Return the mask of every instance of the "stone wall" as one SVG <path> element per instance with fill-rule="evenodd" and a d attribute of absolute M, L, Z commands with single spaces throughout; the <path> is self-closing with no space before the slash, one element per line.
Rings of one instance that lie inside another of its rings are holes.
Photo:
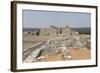
<path fill-rule="evenodd" d="M 60 28 L 62 27 L 58 28 L 60 27 L 50 26 L 52 27 L 45 28 L 41 28 L 40 31 L 29 32 L 27 33 L 28 35 L 41 36 L 56 36 L 60 35 L 67 36 L 74 35 L 78 35 L 79 33 L 75 31 L 73 31 L 68 27 L 64 27 Z"/>
<path fill-rule="evenodd" d="M 57 34 L 57 30 L 53 28 L 42 28 L 40 31 L 40 36 L 56 36 Z"/>

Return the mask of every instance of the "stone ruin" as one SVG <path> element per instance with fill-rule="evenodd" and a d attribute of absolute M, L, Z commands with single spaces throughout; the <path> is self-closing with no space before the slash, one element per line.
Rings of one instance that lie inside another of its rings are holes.
<path fill-rule="evenodd" d="M 67 26 L 64 28 L 59 28 L 52 26 L 49 28 L 44 28 L 39 31 L 41 32 L 38 32 L 38 36 L 53 36 L 50 38 L 49 38 L 44 46 L 45 47 L 41 49 L 38 53 L 36 57 L 37 58 L 41 56 L 44 56 L 56 54 L 62 54 L 63 56 L 63 60 L 66 60 L 67 58 L 69 48 L 70 49 L 71 48 L 75 48 L 80 50 L 81 49 L 86 48 L 91 49 L 91 40 L 90 42 L 91 38 L 90 35 L 82 34 L 77 33 L 79 32 L 73 31 Z M 60 34 L 60 37 L 53 38 L 54 35 L 55 36 L 59 36 Z M 36 34 L 36 32 L 33 32 L 33 34 Z M 41 59 L 39 60 L 35 60 L 37 61 L 41 61 Z M 66 50 L 67 52 L 67 53 L 65 52 Z M 71 58 L 70 55 L 69 58 Z"/>
<path fill-rule="evenodd" d="M 63 43 L 65 45 L 65 47 L 70 48 L 75 48 L 79 49 L 84 48 L 91 48 L 90 45 L 91 47 L 90 42 L 90 36 L 71 36 L 69 37 L 65 37 L 54 39 L 49 40 L 49 43 L 45 46 L 48 46 L 50 48 L 54 48 L 55 49 L 63 46 L 62 45 Z"/>
<path fill-rule="evenodd" d="M 39 29 L 41 30 L 38 30 L 26 33 L 26 34 L 30 35 L 39 36 L 53 36 L 66 35 L 64 36 L 73 35 L 78 35 L 79 33 L 70 29 L 68 26 L 64 27 L 60 27 L 50 26 L 51 27 L 41 28 Z"/>
<path fill-rule="evenodd" d="M 52 38 L 46 42 L 45 46 L 44 44 L 45 48 L 41 49 L 40 53 L 42 53 L 38 55 L 43 56 L 44 56 L 56 54 L 62 54 L 63 56 L 63 60 L 66 60 L 68 57 L 68 55 L 70 59 L 72 57 L 69 55 L 68 54 L 69 49 L 71 48 L 75 48 L 80 50 L 84 48 L 86 48 L 90 49 L 91 47 L 90 36 L 88 35 L 79 35 L 75 36 L 63 37 L 54 39 Z M 67 50 L 67 54 L 66 52 Z M 40 59 L 39 61 L 41 61 Z"/>

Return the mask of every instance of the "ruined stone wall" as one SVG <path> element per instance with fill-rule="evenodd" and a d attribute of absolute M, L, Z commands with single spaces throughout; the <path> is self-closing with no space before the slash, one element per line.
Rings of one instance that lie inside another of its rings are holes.
<path fill-rule="evenodd" d="M 40 36 L 56 36 L 57 34 L 57 30 L 52 28 L 42 28 L 40 31 Z"/>
<path fill-rule="evenodd" d="M 27 34 L 29 35 L 38 36 L 52 36 L 50 37 L 62 35 L 63 36 L 67 36 L 74 35 L 78 35 L 79 33 L 75 31 L 73 31 L 68 27 L 58 28 L 54 27 L 51 27 L 47 28 L 41 28 L 41 30 L 32 32 L 28 32 Z M 26 34 L 26 33 L 25 32 L 25 34 Z"/>
<path fill-rule="evenodd" d="M 69 28 L 66 27 L 62 29 L 62 34 L 65 35 L 69 36 L 72 35 L 78 35 L 79 33 L 70 29 L 70 28 Z"/>
<path fill-rule="evenodd" d="M 62 30 L 62 34 L 65 35 L 70 35 L 71 34 L 71 30 L 68 28 L 63 28 Z"/>

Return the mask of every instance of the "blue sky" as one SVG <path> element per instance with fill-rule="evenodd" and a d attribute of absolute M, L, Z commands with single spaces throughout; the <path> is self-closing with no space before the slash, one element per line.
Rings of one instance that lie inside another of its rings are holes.
<path fill-rule="evenodd" d="M 89 13 L 84 13 L 80 12 L 82 13 L 78 12 L 63 12 L 49 11 L 42 11 L 28 10 L 23 10 L 23 16 L 22 14 L 23 19 L 22 17 L 23 21 L 23 27 L 26 28 L 39 28 L 48 27 L 53 25 L 59 27 L 65 27 L 67 25 L 70 27 L 74 28 L 81 27 L 90 27 L 91 23 L 91 14 Z"/>

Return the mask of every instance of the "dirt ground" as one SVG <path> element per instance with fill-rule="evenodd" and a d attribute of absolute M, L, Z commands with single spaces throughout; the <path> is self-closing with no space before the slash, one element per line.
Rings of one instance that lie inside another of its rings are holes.
<path fill-rule="evenodd" d="M 91 50 L 86 48 L 80 49 L 71 48 L 70 50 L 69 48 L 69 55 L 72 57 L 69 59 L 66 60 L 78 60 L 91 59 Z M 43 60 L 46 61 L 60 61 L 61 59 L 61 62 L 63 58 L 62 54 L 54 54 L 49 56 L 48 56 Z"/>
<path fill-rule="evenodd" d="M 70 55 L 72 56 L 72 60 L 76 60 L 85 59 L 91 59 L 91 50 L 86 48 L 82 48 L 84 49 L 70 49 Z"/>

